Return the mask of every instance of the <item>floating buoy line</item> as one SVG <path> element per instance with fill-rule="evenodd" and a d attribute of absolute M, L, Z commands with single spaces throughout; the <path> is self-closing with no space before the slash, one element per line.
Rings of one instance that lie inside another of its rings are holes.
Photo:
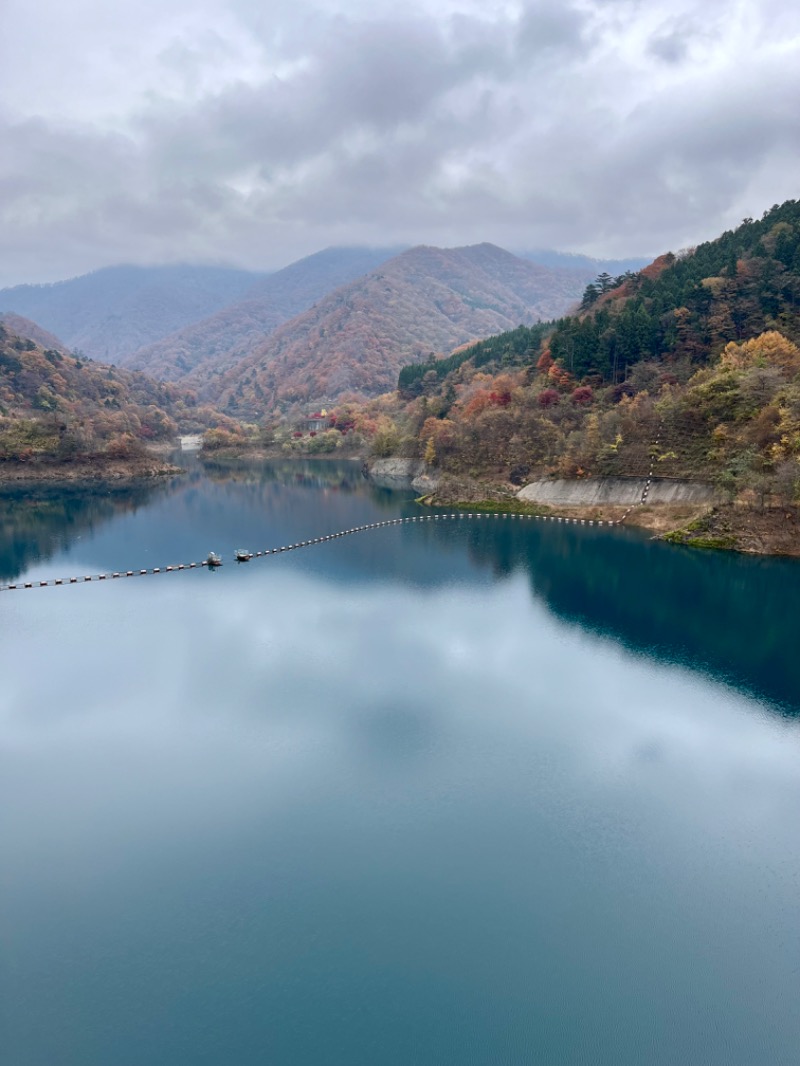
<path fill-rule="evenodd" d="M 620 520 L 610 521 L 499 512 L 464 512 L 406 517 L 366 524 L 297 543 L 249 553 L 248 560 L 235 555 L 237 563 L 321 544 L 354 534 L 394 526 L 416 523 L 471 519 L 501 519 L 535 521 L 586 526 L 612 527 L 622 525 L 630 510 Z M 16 583 L 0 585 L 0 592 L 36 588 L 71 585 L 110 580 L 162 574 L 204 568 L 215 568 L 220 563 L 206 559 L 201 561 L 150 568 Z"/>
<path fill-rule="evenodd" d="M 455 513 L 413 516 L 366 524 L 315 538 L 279 547 L 249 553 L 248 559 L 260 558 L 321 544 L 354 534 L 388 527 L 414 523 L 487 518 L 500 518 L 545 521 L 578 525 L 612 526 L 621 524 L 623 519 L 616 521 L 604 521 L 521 514 L 497 513 L 475 513 L 459 512 Z M 153 575 L 205 568 L 213 569 L 222 564 L 214 559 L 208 558 L 202 561 L 151 568 L 17 583 L 0 586 L 0 592 L 24 589 L 80 584 L 92 582 Z M 237 557 L 236 562 L 247 561 Z"/>
<path fill-rule="evenodd" d="M 347 536 L 368 531 L 413 523 L 471 519 L 502 519 L 532 521 L 588 526 L 611 527 L 622 525 L 635 508 L 646 503 L 653 476 L 653 459 L 640 500 L 630 506 L 618 520 L 579 519 L 561 516 L 522 514 L 503 512 L 459 512 L 440 514 L 418 515 L 366 524 L 292 544 L 250 553 L 238 549 L 234 556 L 235 561 L 242 562 L 321 544 Z M 210 552 L 207 558 L 201 561 L 152 568 L 4 584 L 0 586 L 0 592 L 78 584 L 178 572 L 206 567 L 211 569 L 221 565 L 222 561 L 214 552 Z M 658 445 L 658 436 L 654 443 Z"/>

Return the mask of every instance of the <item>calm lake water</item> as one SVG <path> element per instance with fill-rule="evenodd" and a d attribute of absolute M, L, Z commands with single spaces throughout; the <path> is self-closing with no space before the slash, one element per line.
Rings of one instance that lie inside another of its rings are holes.
<path fill-rule="evenodd" d="M 378 1066 L 796 1064 L 800 1055 L 800 661 L 796 639 L 800 564 L 670 548 L 635 532 L 556 527 L 507 519 L 394 527 L 247 564 L 104 584 L 0 593 L 0 1057 L 5 1066 Z M 84 491 L 54 487 L 0 492 L 0 582 L 188 562 L 241 546 L 257 550 L 415 511 L 411 496 L 371 488 L 352 464 L 267 465 L 207 476 L 198 466 L 174 484 Z"/>

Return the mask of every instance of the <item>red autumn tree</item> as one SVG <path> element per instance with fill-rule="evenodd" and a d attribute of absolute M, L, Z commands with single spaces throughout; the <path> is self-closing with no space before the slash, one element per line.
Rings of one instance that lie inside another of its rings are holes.
<path fill-rule="evenodd" d="M 574 406 L 590 406 L 594 399 L 594 393 L 590 386 L 578 386 L 572 393 L 570 399 Z"/>

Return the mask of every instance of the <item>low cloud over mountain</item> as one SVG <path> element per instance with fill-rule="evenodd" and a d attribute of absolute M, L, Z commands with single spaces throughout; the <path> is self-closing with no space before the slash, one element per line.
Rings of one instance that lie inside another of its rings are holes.
<path fill-rule="evenodd" d="M 254 269 L 275 268 L 326 245 L 494 242 L 513 247 L 551 246 L 606 256 L 653 253 L 697 241 L 797 193 L 800 10 L 782 0 L 710 0 L 700 8 L 687 0 L 529 0 L 521 5 L 465 0 L 400 8 L 387 0 L 306 0 L 264 7 L 235 0 L 119 0 L 110 20 L 97 0 L 74 7 L 43 0 L 33 8 L 14 3 L 3 15 L 4 54 L 0 74 L 0 257 L 3 284 L 68 276 L 114 262 L 230 261 Z"/>

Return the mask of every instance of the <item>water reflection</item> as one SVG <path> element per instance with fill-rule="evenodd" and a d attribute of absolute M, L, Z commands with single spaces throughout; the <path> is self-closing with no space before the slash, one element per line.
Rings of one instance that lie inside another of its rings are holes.
<path fill-rule="evenodd" d="M 476 522 L 434 523 L 369 533 L 266 563 L 253 562 L 247 567 L 298 568 L 344 586 L 380 581 L 427 590 L 455 582 L 470 585 L 526 573 L 532 592 L 560 618 L 617 641 L 636 651 L 706 672 L 770 702 L 787 714 L 800 712 L 800 657 L 795 655 L 787 613 L 800 588 L 800 565 L 793 561 L 691 551 L 654 542 L 642 533 L 484 518 Z M 11 581 L 34 564 L 41 576 L 56 576 L 55 569 L 68 567 L 85 572 L 166 565 L 203 559 L 211 548 L 229 556 L 235 545 L 257 550 L 400 514 L 419 513 L 411 494 L 380 489 L 363 480 L 359 463 L 317 460 L 231 465 L 209 469 L 190 456 L 188 474 L 174 482 L 95 488 L 45 486 L 31 491 L 7 490 L 0 496 L 0 576 Z M 219 582 L 236 579 L 234 567 L 210 579 Z"/>
<path fill-rule="evenodd" d="M 741 640 L 733 667 L 753 691 L 769 692 L 766 660 L 791 683 L 791 634 L 772 633 L 771 661 L 732 597 L 791 595 L 798 569 L 778 563 L 680 553 L 631 534 L 481 519 L 394 528 L 236 568 L 4 595 L 4 639 L 0 646 L 0 1024 L 6 1057 L 13 1066 L 171 1066 L 183 1062 L 253 1066 L 390 1066 L 544 1062 L 554 1066 L 794 1063 L 800 1034 L 795 992 L 800 953 L 796 935 L 800 739 L 796 724 L 706 675 L 726 666 L 710 620 L 726 610 Z M 125 562 L 191 558 L 202 547 L 284 543 L 414 508 L 409 498 L 377 494 L 351 470 L 250 469 L 212 481 L 198 468 L 140 509 L 120 513 L 33 567 L 102 569 Z"/>
<path fill-rule="evenodd" d="M 362 462 L 355 460 L 347 462 L 316 459 L 280 459 L 263 462 L 244 461 L 237 459 L 219 460 L 212 457 L 198 458 L 190 456 L 187 464 L 194 470 L 202 469 L 209 480 L 256 484 L 272 483 L 301 486 L 322 489 L 330 488 L 347 492 L 363 492 L 365 480 L 362 471 Z"/>
<path fill-rule="evenodd" d="M 800 564 L 793 560 L 745 557 L 731 553 L 694 551 L 658 542 L 639 532 L 518 523 L 507 520 L 498 528 L 477 523 L 463 532 L 471 559 L 500 577 L 522 569 L 528 574 L 532 590 L 560 617 L 621 641 L 626 647 L 708 672 L 775 703 L 786 713 L 800 713 L 800 658 L 792 652 L 793 638 L 788 618 L 800 588 Z M 423 529 L 419 535 L 444 539 L 451 535 L 446 528 Z"/>
<path fill-rule="evenodd" d="M 121 515 L 133 513 L 171 490 L 167 481 L 154 480 L 129 483 L 90 483 L 6 485 L 0 487 L 0 582 L 13 581 L 30 565 L 47 559 L 66 548 L 83 534 L 93 534 L 99 526 Z"/>
<path fill-rule="evenodd" d="M 501 583 L 443 581 L 432 590 L 378 580 L 349 587 L 298 564 L 185 580 L 78 588 L 65 595 L 12 600 L 13 648 L 6 641 L 0 714 L 0 839 L 5 865 L 0 887 L 0 1018 L 14 1066 L 45 1062 L 68 1066 L 171 1066 L 178 1061 L 296 1066 L 429 1062 L 482 1066 L 502 1047 L 508 1062 L 625 1064 L 654 1063 L 791 1063 L 800 1034 L 792 993 L 798 953 L 792 925 L 800 867 L 795 830 L 800 783 L 797 731 L 695 673 L 631 656 L 616 644 L 559 622 L 531 590 L 523 567 Z M 52 656 L 48 672 L 12 668 L 24 657 L 27 626 Z"/>

